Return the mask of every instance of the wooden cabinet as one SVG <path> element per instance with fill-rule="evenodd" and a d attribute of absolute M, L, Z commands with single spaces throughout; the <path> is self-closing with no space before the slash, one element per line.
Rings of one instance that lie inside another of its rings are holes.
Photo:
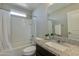
<path fill-rule="evenodd" d="M 55 56 L 57 55 L 53 54 L 42 47 L 37 44 L 36 45 L 36 56 Z"/>

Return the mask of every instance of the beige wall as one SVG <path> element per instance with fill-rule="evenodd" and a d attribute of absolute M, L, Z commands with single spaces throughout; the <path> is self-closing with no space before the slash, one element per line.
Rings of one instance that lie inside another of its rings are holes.
<path fill-rule="evenodd" d="M 41 4 L 38 8 L 34 10 L 33 15 L 33 20 L 35 21 L 36 25 L 36 36 L 40 37 L 44 37 L 44 35 L 48 33 L 48 21 L 47 17 L 48 19 L 47 14 L 47 10 L 48 4 Z M 34 19 L 34 17 L 35 17 L 35 18 Z"/>

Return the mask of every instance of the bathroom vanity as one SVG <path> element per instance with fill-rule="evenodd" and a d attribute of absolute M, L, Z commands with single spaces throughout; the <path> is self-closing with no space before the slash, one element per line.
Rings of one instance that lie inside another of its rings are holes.
<path fill-rule="evenodd" d="M 35 39 L 36 45 L 36 49 L 37 47 L 36 54 L 38 56 L 79 56 L 79 46 L 73 45 L 65 42 L 63 43 L 57 43 L 57 42 L 53 40 L 52 41 L 50 40 L 46 40 L 41 38 L 37 38 Z"/>
<path fill-rule="evenodd" d="M 36 56 L 56 56 L 56 55 L 50 52 L 44 48 L 37 44 L 36 45 Z"/>

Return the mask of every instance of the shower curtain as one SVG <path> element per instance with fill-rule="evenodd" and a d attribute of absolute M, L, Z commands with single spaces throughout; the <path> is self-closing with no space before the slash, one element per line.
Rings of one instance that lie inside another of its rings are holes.
<path fill-rule="evenodd" d="M 12 48 L 10 42 L 9 43 L 10 37 L 10 16 L 9 12 L 4 10 L 0 9 L 0 51 L 8 50 Z"/>
<path fill-rule="evenodd" d="M 0 9 L 0 56 L 4 51 L 8 50 L 6 51 L 10 51 L 12 52 L 8 52 L 13 54 L 11 55 L 16 55 L 16 51 L 14 49 L 18 48 L 16 47 L 24 46 L 28 45 L 31 41 L 31 23 L 29 22 L 32 22 L 28 19 L 22 17 L 11 15 L 10 16 L 10 12 Z M 12 54 L 10 54 L 8 54 L 10 55 Z M 7 56 L 7 53 L 6 54 Z"/>
<path fill-rule="evenodd" d="M 10 42 L 11 42 L 13 48 L 14 48 L 26 45 L 31 42 L 31 27 L 30 20 L 27 19 L 22 17 L 11 15 L 11 38 Z"/>

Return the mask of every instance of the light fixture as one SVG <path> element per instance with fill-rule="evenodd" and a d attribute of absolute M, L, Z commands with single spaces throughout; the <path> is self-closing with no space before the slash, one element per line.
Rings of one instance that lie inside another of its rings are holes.
<path fill-rule="evenodd" d="M 24 17 L 28 17 L 26 16 L 28 15 L 20 13 L 12 11 L 11 10 L 10 14 L 13 15 Z"/>

